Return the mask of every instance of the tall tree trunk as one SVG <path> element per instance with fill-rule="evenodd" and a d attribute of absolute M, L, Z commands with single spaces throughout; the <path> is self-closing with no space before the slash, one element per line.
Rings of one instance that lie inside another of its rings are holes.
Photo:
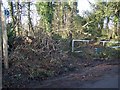
<path fill-rule="evenodd" d="M 64 18 L 65 16 L 64 4 L 64 3 L 63 1 L 62 12 L 62 28 L 64 28 L 65 22 Z"/>
<path fill-rule="evenodd" d="M 72 34 L 75 28 L 74 16 L 78 15 L 77 14 L 77 2 L 72 2 L 72 6 L 74 7 L 71 8 L 71 12 L 70 16 L 71 14 L 70 19 L 69 34 L 70 45 L 70 49 L 71 47 L 73 36 Z"/>
<path fill-rule="evenodd" d="M 108 39 L 110 38 L 109 31 L 109 25 L 108 27 L 109 21 L 109 17 L 107 15 L 106 20 L 106 27 Z"/>
<path fill-rule="evenodd" d="M 2 68 L 2 24 L 1 17 L 2 15 L 1 4 L 2 3 L 1 0 L 0 1 L 0 71 L 3 71 L 1 70 Z M 0 72 L 0 74 L 1 74 L 1 73 Z M 1 80 L 1 79 L 0 78 L 0 80 Z"/>
<path fill-rule="evenodd" d="M 53 30 L 58 31 L 58 2 L 53 3 L 55 4 L 54 10 L 55 8 L 54 15 L 54 22 L 52 22 L 53 28 Z"/>
<path fill-rule="evenodd" d="M 20 35 L 20 32 L 19 34 L 20 30 L 20 24 L 19 26 L 20 20 L 20 13 L 19 4 L 19 0 L 17 0 L 17 6 L 16 4 L 17 8 L 17 28 L 16 29 L 17 35 Z"/>
<path fill-rule="evenodd" d="M 15 23 L 15 28 L 16 36 L 19 36 L 20 34 L 20 13 L 19 2 L 20 4 L 19 0 L 17 0 L 16 3 L 17 16 L 14 16 L 14 20 L 16 24 Z"/>
<path fill-rule="evenodd" d="M 4 66 L 7 70 L 9 68 L 8 61 L 8 40 L 6 27 L 6 23 L 5 19 L 6 21 L 5 17 L 6 18 L 2 13 L 2 38 L 3 44 L 2 42 L 3 48 L 3 54 L 4 62 Z"/>
<path fill-rule="evenodd" d="M 58 2 L 57 13 L 57 27 L 58 27 L 57 29 L 59 32 L 60 28 L 60 8 L 61 2 Z"/>
<path fill-rule="evenodd" d="M 30 2 L 28 2 L 28 23 L 29 27 L 28 34 L 30 33 L 30 34 L 34 33 L 34 29 L 32 23 L 30 13 Z"/>
<path fill-rule="evenodd" d="M 1 6 L 2 2 L 2 0 L 0 0 L 0 89 L 2 89 L 2 24 L 1 17 L 2 19 L 1 15 L 2 17 L 2 12 L 1 8 L 2 4 Z"/>
<path fill-rule="evenodd" d="M 9 2 L 10 7 L 10 11 L 13 23 L 13 27 L 15 25 L 15 21 L 14 14 L 13 2 Z"/>
<path fill-rule="evenodd" d="M 14 14 L 14 5 L 12 1 L 10 2 L 8 2 L 10 7 L 10 12 L 12 19 L 12 23 L 13 29 L 15 32 L 16 37 L 18 35 L 17 26 L 17 18 Z M 17 6 L 17 5 L 16 4 L 16 6 Z"/>
<path fill-rule="evenodd" d="M 1 5 L 2 1 L 0 0 L 0 89 L 2 89 L 2 26 L 1 15 L 2 11 L 1 10 Z"/>
<path fill-rule="evenodd" d="M 117 29 L 117 34 L 120 39 L 120 11 L 118 11 L 118 16 Z"/>

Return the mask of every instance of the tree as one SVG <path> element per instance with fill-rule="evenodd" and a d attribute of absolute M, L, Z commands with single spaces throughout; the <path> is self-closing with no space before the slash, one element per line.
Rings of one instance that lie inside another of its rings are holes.
<path fill-rule="evenodd" d="M 1 21 L 2 12 L 1 7 L 2 1 L 0 0 L 0 64 L 2 67 L 2 19 Z M 0 68 L 2 68 L 1 66 Z M 1 71 L 1 70 L 0 69 L 0 71 Z"/>
<path fill-rule="evenodd" d="M 12 1 L 10 2 L 8 2 L 8 3 L 10 7 L 10 12 L 12 19 L 12 27 L 15 28 L 16 26 L 16 24 L 15 26 L 16 22 L 14 14 L 14 6 L 12 5 L 14 5 Z"/>
<path fill-rule="evenodd" d="M 1 22 L 2 26 L 2 36 L 1 34 L 2 38 L 2 42 L 3 40 L 2 44 L 3 48 L 3 54 L 4 62 L 4 66 L 7 70 L 9 66 L 8 63 L 8 42 L 7 44 L 8 40 L 6 26 L 6 22 L 5 24 L 6 20 L 5 22 L 5 17 L 1 12 L 2 21 L 1 19 L 2 23 Z"/>
<path fill-rule="evenodd" d="M 43 26 L 44 26 L 46 31 L 49 32 L 53 31 L 51 30 L 52 28 L 51 29 L 52 25 L 53 13 L 53 6 L 52 2 L 40 2 L 36 4 L 36 6 L 38 10 L 39 15 L 41 16 L 41 21 L 43 22 Z"/>
<path fill-rule="evenodd" d="M 18 1 L 9 1 L 11 2 L 8 1 L 9 6 L 10 8 L 10 12 L 12 20 L 12 26 L 14 33 L 15 31 L 15 36 L 21 35 L 22 34 L 21 27 L 21 18 L 22 10 L 22 6 L 20 2 L 20 0 L 16 0 Z"/>
<path fill-rule="evenodd" d="M 86 22 L 91 22 L 92 20 L 92 23 L 88 24 L 86 30 L 88 32 L 92 33 L 92 36 L 97 37 L 101 37 L 101 39 L 103 35 L 104 39 L 114 39 L 116 35 L 117 36 L 119 35 L 117 34 L 119 30 L 118 29 L 120 28 L 117 28 L 119 20 L 119 13 L 118 15 L 119 11 L 119 2 L 108 2 L 110 1 L 106 2 L 100 2 L 98 1 L 94 4 L 90 2 L 89 2 L 93 10 L 93 11 L 89 13 L 85 13 L 87 14 L 86 20 L 88 21 Z M 109 27 L 110 22 L 114 22 L 114 26 L 115 28 L 110 29 L 110 25 Z"/>
<path fill-rule="evenodd" d="M 16 33 L 16 36 L 19 36 L 20 34 L 20 3 L 19 5 L 20 1 L 18 0 L 17 0 L 16 4 L 17 14 L 16 18 L 16 22 L 17 26 L 16 24 L 16 31 L 15 29 Z"/>
<path fill-rule="evenodd" d="M 31 2 L 28 2 L 28 23 L 29 27 L 28 32 L 29 32 L 33 33 L 34 31 L 34 29 L 32 24 L 30 10 L 31 12 L 30 5 L 31 7 Z"/>

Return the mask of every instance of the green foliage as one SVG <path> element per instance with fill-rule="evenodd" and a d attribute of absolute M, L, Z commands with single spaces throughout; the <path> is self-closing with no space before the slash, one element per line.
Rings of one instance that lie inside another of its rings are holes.
<path fill-rule="evenodd" d="M 82 26 L 87 23 L 86 22 L 85 18 L 82 17 L 78 15 L 73 17 L 75 18 L 74 19 L 77 25 L 80 25 L 81 24 Z"/>
<path fill-rule="evenodd" d="M 15 36 L 15 32 L 14 32 L 13 28 L 10 28 L 10 30 L 8 30 L 8 38 L 14 37 Z"/>
<path fill-rule="evenodd" d="M 7 26 L 7 31 L 8 39 L 8 43 L 9 45 L 13 45 L 13 43 L 15 36 L 15 32 L 13 28 L 12 23 L 9 23 Z"/>
<path fill-rule="evenodd" d="M 87 12 L 86 10 L 86 16 L 85 18 L 87 22 L 91 22 L 93 23 L 89 23 L 84 29 L 84 33 L 85 32 L 93 35 L 91 35 L 92 37 L 90 38 L 100 37 L 100 39 L 103 35 L 106 39 L 109 39 L 112 35 L 112 39 L 113 37 L 115 40 L 115 36 L 119 34 L 114 34 L 119 32 L 116 31 L 116 29 L 111 33 L 108 25 L 111 20 L 114 24 L 114 27 L 117 27 L 117 23 L 119 22 L 119 14 L 118 14 L 120 10 L 119 5 L 120 7 L 120 2 L 101 2 L 97 1 L 95 4 L 91 3 L 91 5 L 93 9 L 93 11 L 91 12 Z M 106 24 L 106 28 L 104 28 L 105 23 L 104 22 L 105 19 L 107 23 Z"/>
<path fill-rule="evenodd" d="M 104 48 L 98 48 L 101 49 L 100 52 L 96 53 L 94 57 L 101 60 L 111 60 L 120 58 L 120 54 L 119 56 L 120 50 L 118 50 L 108 47 Z"/>
<path fill-rule="evenodd" d="M 56 40 L 60 40 L 62 38 L 59 34 L 53 33 L 52 36 L 53 39 Z"/>
<path fill-rule="evenodd" d="M 36 4 L 36 5 L 38 12 L 40 15 L 44 24 L 43 24 L 45 27 L 46 31 L 50 32 L 51 31 L 51 27 L 53 16 L 53 6 L 52 2 L 40 2 Z"/>
<path fill-rule="evenodd" d="M 47 79 L 47 77 L 50 77 L 54 75 L 54 72 L 52 71 L 42 69 L 36 70 L 32 70 L 31 68 L 30 74 L 30 78 L 40 79 L 45 80 L 43 79 Z"/>
<path fill-rule="evenodd" d="M 119 43 L 113 43 L 109 42 L 109 44 L 108 42 L 106 46 L 110 47 L 115 46 L 119 46 Z"/>

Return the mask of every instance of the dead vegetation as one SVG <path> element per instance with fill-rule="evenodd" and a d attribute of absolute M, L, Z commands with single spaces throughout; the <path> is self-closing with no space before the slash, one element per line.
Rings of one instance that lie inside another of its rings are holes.
<path fill-rule="evenodd" d="M 44 80 L 45 80 L 56 77 L 56 76 L 64 74 L 71 71 L 81 70 L 86 67 L 93 67 L 97 61 L 94 61 L 93 58 L 95 53 L 94 51 L 94 47 L 91 47 L 83 48 L 83 53 L 70 53 L 68 49 L 67 51 L 63 50 L 63 48 L 68 48 L 61 42 L 63 41 L 55 40 L 53 38 L 46 34 L 41 34 L 41 36 L 37 37 L 37 34 L 36 37 L 18 37 L 14 39 L 12 50 L 9 55 L 9 62 L 10 68 L 7 70 L 4 69 L 3 74 L 3 87 L 17 87 L 17 88 L 21 87 L 25 87 L 31 82 L 35 80 L 39 81 L 40 82 Z M 101 61 L 97 63 L 101 63 Z"/>
<path fill-rule="evenodd" d="M 42 37 L 41 35 L 42 38 L 37 39 L 39 38 L 27 37 L 19 37 L 14 40 L 13 47 L 14 45 L 13 50 L 9 55 L 9 61 L 10 67 L 8 70 L 4 70 L 3 75 L 4 76 L 3 85 L 5 87 L 25 87 L 27 83 L 32 80 L 39 80 L 39 81 L 48 79 L 48 78 L 57 76 L 58 75 L 62 74 L 65 72 L 71 71 L 71 70 L 75 68 L 75 67 L 70 64 L 69 62 L 71 59 L 71 58 L 67 56 L 69 55 L 68 52 L 64 52 L 61 50 L 59 50 L 59 42 L 57 45 L 55 42 L 51 37 L 47 36 Z"/>

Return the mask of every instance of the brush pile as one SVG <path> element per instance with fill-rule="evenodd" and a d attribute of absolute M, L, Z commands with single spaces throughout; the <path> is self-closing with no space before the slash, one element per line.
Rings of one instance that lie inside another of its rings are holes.
<path fill-rule="evenodd" d="M 4 87 L 26 87 L 26 84 L 30 82 L 30 80 L 37 80 L 42 81 L 40 80 L 45 80 L 51 77 L 54 77 L 63 73 L 74 69 L 75 67 L 71 64 L 68 62 L 71 60 L 69 56 L 68 58 L 68 52 L 63 52 L 63 51 L 59 49 L 60 45 L 57 40 L 57 42 L 50 37 L 49 36 L 45 36 L 40 38 L 26 37 L 19 37 L 15 39 L 13 44 L 14 48 L 13 50 L 9 55 L 9 63 L 10 67 L 8 70 L 4 70 L 3 77 L 3 83 Z"/>

